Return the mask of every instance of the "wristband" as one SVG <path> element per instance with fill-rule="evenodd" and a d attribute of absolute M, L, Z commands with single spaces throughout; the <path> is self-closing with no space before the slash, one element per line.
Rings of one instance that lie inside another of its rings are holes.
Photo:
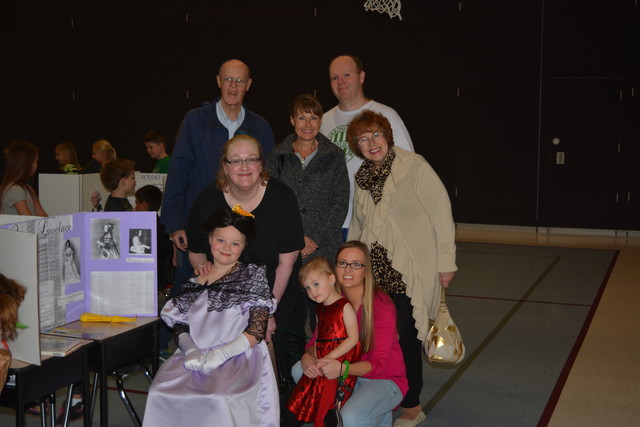
<path fill-rule="evenodd" d="M 347 378 L 349 372 L 350 362 L 346 360 L 342 362 L 341 367 L 340 373 L 342 374 L 342 365 L 344 364 L 346 367 L 344 375 L 341 375 L 340 379 L 343 381 Z"/>

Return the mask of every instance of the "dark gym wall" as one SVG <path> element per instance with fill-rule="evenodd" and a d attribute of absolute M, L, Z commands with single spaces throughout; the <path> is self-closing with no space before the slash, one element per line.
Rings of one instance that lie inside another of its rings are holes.
<path fill-rule="evenodd" d="M 248 107 L 267 118 L 279 142 L 290 132 L 288 105 L 298 93 L 315 92 L 327 110 L 336 104 L 328 83 L 329 59 L 346 51 L 360 56 L 365 64 L 367 95 L 397 109 L 410 132 L 416 148 L 436 169 L 450 193 L 456 222 L 510 225 L 640 229 L 640 217 L 635 199 L 603 208 L 599 198 L 593 199 L 597 179 L 583 180 L 584 170 L 608 177 L 603 192 L 620 192 L 619 200 L 639 195 L 637 171 L 638 149 L 629 143 L 627 155 L 600 156 L 599 139 L 585 124 L 610 135 L 614 126 L 622 126 L 624 138 L 638 142 L 637 103 L 630 95 L 622 105 L 602 103 L 611 90 L 631 92 L 634 82 L 637 89 L 638 9 L 633 0 L 597 1 L 508 1 L 402 0 L 402 20 L 362 9 L 365 0 L 241 0 L 217 3 L 209 0 L 112 2 L 61 1 L 55 2 L 20 2 L 3 8 L 2 35 L 5 51 L 0 142 L 21 137 L 41 147 L 40 172 L 55 172 L 54 146 L 65 139 L 75 144 L 83 164 L 90 158 L 91 144 L 102 137 L 114 143 L 120 157 L 136 159 L 138 170 L 151 170 L 152 162 L 145 153 L 141 137 L 150 129 L 160 129 L 173 141 L 184 112 L 218 95 L 214 77 L 221 62 L 232 57 L 242 59 L 251 67 L 253 84 L 245 100 Z M 565 168 L 554 163 L 556 147 L 548 144 L 558 122 L 563 124 L 562 146 L 568 145 Z M 586 101 L 594 101 L 602 115 L 585 106 L 591 115 L 562 116 L 573 103 L 584 106 Z M 579 88 L 582 83 L 602 94 L 591 96 Z M 615 117 L 617 122 L 595 121 L 595 117 Z M 576 180 L 584 186 L 573 192 Z M 595 33 L 597 37 L 575 38 Z M 622 30 L 608 31 L 618 24 Z M 585 98 L 576 102 L 575 93 Z"/>
<path fill-rule="evenodd" d="M 574 227 L 583 228 L 640 229 L 640 134 L 637 129 L 640 116 L 636 94 L 639 81 L 640 9 L 636 0 L 596 1 L 561 0 L 545 2 L 541 127 L 539 224 L 545 226 Z M 563 164 L 556 158 L 560 154 L 563 158 Z"/>

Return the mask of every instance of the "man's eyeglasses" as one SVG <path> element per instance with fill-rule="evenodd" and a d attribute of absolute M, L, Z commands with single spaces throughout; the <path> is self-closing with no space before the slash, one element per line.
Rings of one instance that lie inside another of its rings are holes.
<path fill-rule="evenodd" d="M 222 82 L 230 85 L 235 82 L 238 85 L 245 85 L 247 82 L 248 81 L 240 78 L 224 77 L 226 78 L 221 78 Z"/>
<path fill-rule="evenodd" d="M 365 264 L 363 264 L 357 261 L 352 261 L 354 262 L 349 263 L 343 260 L 338 260 L 336 263 L 336 267 L 344 269 L 348 266 L 349 266 L 354 270 L 359 270 L 365 266 Z"/>
<path fill-rule="evenodd" d="M 244 164 L 251 166 L 256 164 L 260 162 L 262 158 L 248 158 L 246 159 L 235 159 L 231 160 L 225 159 L 224 161 L 228 164 L 234 166 L 240 166 Z"/>
<path fill-rule="evenodd" d="M 366 144 L 370 144 L 370 142 L 377 140 L 379 137 L 384 135 L 384 133 L 382 132 L 373 132 L 370 138 L 365 136 L 361 137 L 356 141 L 360 145 Z"/>

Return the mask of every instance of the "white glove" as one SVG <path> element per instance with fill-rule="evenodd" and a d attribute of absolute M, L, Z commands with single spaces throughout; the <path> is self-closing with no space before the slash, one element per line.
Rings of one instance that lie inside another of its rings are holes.
<path fill-rule="evenodd" d="M 243 333 L 232 341 L 222 346 L 210 351 L 204 356 L 201 371 L 206 374 L 211 372 L 230 358 L 246 351 L 250 348 L 250 343 Z"/>
<path fill-rule="evenodd" d="M 200 349 L 196 345 L 188 333 L 181 333 L 178 338 L 178 346 L 183 352 L 185 356 L 184 365 L 187 370 L 197 371 L 201 370 L 203 361 L 203 355 Z"/>
<path fill-rule="evenodd" d="M 202 368 L 203 356 L 202 352 L 197 348 L 191 348 L 185 353 L 185 357 L 184 364 L 185 368 L 192 371 L 201 371 Z"/>

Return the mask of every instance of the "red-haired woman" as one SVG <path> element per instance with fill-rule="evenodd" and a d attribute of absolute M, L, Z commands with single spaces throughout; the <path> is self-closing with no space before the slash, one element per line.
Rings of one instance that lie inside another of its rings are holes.
<path fill-rule="evenodd" d="M 373 273 L 376 281 L 395 303 L 397 313 L 399 341 L 403 352 L 409 384 L 409 389 L 401 405 L 402 413 L 394 423 L 395 427 L 414 427 L 426 418 L 419 401 L 422 384 L 422 343 L 425 339 L 429 328 L 429 319 L 434 319 L 437 315 L 442 287 L 448 287 L 457 269 L 456 262 L 455 229 L 448 194 L 439 177 L 422 156 L 395 146 L 390 122 L 382 115 L 366 109 L 351 121 L 347 130 L 347 137 L 351 150 L 364 161 L 355 176 L 356 187 L 354 201 L 354 211 L 350 224 L 348 238 L 358 240 L 368 245 L 371 252 Z"/>

